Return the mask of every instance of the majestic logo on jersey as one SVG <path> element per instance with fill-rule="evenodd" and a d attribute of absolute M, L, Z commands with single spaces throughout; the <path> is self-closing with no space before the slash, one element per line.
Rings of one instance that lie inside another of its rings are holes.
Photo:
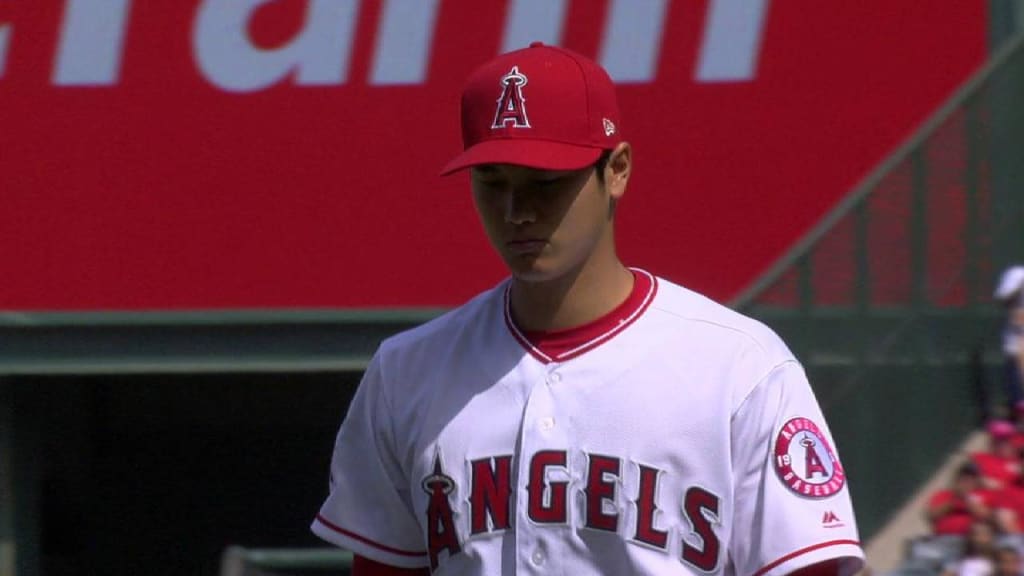
<path fill-rule="evenodd" d="M 531 128 L 525 105 L 526 100 L 521 89 L 528 84 L 528 78 L 518 70 L 518 66 L 513 66 L 511 70 L 501 78 L 502 92 L 497 102 L 497 108 L 491 129 L 497 129 L 509 126 L 513 128 Z"/>
<path fill-rule="evenodd" d="M 845 484 L 845 474 L 839 461 L 824 435 L 817 425 L 807 418 L 798 417 L 790 420 L 783 425 L 776 438 L 774 456 L 774 465 L 779 477 L 792 491 L 801 496 L 813 498 L 824 498 L 839 492 Z"/>
<path fill-rule="evenodd" d="M 421 485 L 423 489 L 429 496 L 427 511 L 427 533 L 429 557 L 432 571 L 437 568 L 440 552 L 447 549 L 449 556 L 458 554 L 461 550 L 453 519 L 453 515 L 448 496 L 453 490 L 455 486 L 453 479 L 445 474 L 438 454 L 434 462 L 433 473 L 424 478 Z"/>
<path fill-rule="evenodd" d="M 840 518 L 833 511 L 829 510 L 830 511 L 825 512 L 822 519 L 822 526 L 826 528 L 834 528 L 843 527 L 844 525 Z"/>

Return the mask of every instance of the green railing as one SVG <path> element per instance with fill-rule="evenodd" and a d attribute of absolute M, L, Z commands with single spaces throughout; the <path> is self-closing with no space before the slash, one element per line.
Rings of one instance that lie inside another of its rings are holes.
<path fill-rule="evenodd" d="M 231 546 L 225 550 L 222 556 L 220 568 L 220 576 L 293 576 L 319 574 L 330 574 L 334 576 L 346 576 L 351 573 L 353 556 L 351 552 L 335 548 L 304 548 L 250 549 L 237 546 Z"/>
<path fill-rule="evenodd" d="M 805 364 L 848 469 L 863 536 L 870 536 L 965 434 L 978 424 L 978 394 L 996 390 L 992 366 L 999 361 L 997 346 L 999 312 L 989 300 L 994 281 L 1003 264 L 1024 258 L 1024 36 L 1010 41 L 910 138 L 736 301 L 732 305 L 776 328 Z"/>

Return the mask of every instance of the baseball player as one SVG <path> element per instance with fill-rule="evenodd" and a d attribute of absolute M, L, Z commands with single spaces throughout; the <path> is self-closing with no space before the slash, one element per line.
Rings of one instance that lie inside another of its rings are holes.
<path fill-rule="evenodd" d="M 631 174 L 632 148 L 623 140 L 613 84 L 604 69 L 578 54 L 539 44 L 499 56 L 472 74 L 461 99 L 464 150 L 443 169 L 445 174 L 468 170 L 475 204 L 488 239 L 509 268 L 511 277 L 440 318 L 384 341 L 372 360 L 340 430 L 332 459 L 330 493 L 311 527 L 318 536 L 354 552 L 356 576 L 412 574 L 733 575 L 852 574 L 863 562 L 845 474 L 830 434 L 801 367 L 780 339 L 767 327 L 644 270 L 624 266 L 615 253 L 614 222 Z"/>

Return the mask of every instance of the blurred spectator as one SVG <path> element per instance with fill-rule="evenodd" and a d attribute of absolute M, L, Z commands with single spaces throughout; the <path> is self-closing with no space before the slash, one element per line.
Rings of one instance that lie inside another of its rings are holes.
<path fill-rule="evenodd" d="M 1022 570 L 1021 553 L 1014 545 L 1000 545 L 996 551 L 996 569 L 994 573 L 995 576 L 1024 576 L 1024 570 Z"/>
<path fill-rule="evenodd" d="M 1010 266 L 1002 274 L 993 297 L 1004 306 L 1005 314 L 1002 342 L 1005 369 L 1004 380 L 1005 393 L 1009 406 L 1014 407 L 1024 398 L 1024 266 Z"/>
<path fill-rule="evenodd" d="M 939 491 L 932 495 L 928 505 L 927 515 L 934 533 L 941 535 L 966 535 L 976 521 L 987 521 L 993 517 L 991 505 L 993 493 L 983 488 L 979 471 L 975 464 L 969 462 L 962 465 L 958 470 L 949 489 Z"/>
<path fill-rule="evenodd" d="M 989 436 L 989 451 L 972 453 L 970 459 L 977 467 L 981 474 L 985 488 L 999 490 L 1016 483 L 1020 475 L 1021 467 L 1019 451 L 1015 446 L 1013 440 L 1017 430 L 1011 422 L 1003 420 L 997 420 L 989 423 L 987 429 Z"/>
<path fill-rule="evenodd" d="M 964 552 L 960 560 L 947 565 L 942 572 L 942 576 L 990 576 L 994 574 L 996 565 L 996 532 L 993 526 L 985 521 L 979 520 L 971 523 L 966 541 Z"/>
<path fill-rule="evenodd" d="M 1013 422 L 1015 426 L 1015 432 L 1011 441 L 1020 454 L 1024 455 L 1024 399 L 1015 404 L 1012 412 L 1013 414 Z"/>
<path fill-rule="evenodd" d="M 1001 532 L 1007 534 L 1019 534 L 1024 533 L 1024 489 L 1018 483 L 997 492 L 991 504 L 992 510 L 992 519 Z"/>

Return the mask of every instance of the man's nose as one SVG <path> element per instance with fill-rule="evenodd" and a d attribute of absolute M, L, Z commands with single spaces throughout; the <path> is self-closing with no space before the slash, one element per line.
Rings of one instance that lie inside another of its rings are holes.
<path fill-rule="evenodd" d="M 533 195 L 521 189 L 513 189 L 508 194 L 506 198 L 505 209 L 505 222 L 515 225 L 520 225 L 534 221 L 536 217 Z"/>

